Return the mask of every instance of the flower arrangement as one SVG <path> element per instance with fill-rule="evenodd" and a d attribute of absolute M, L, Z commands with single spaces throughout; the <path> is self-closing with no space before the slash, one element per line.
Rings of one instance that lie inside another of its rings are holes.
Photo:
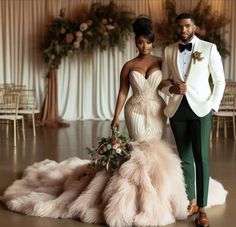
<path fill-rule="evenodd" d="M 225 15 L 219 14 L 216 12 L 212 12 L 211 6 L 204 0 L 200 0 L 195 9 L 191 12 L 195 19 L 195 23 L 197 27 L 195 33 L 198 37 L 204 40 L 215 43 L 219 52 L 223 58 L 230 54 L 228 47 L 224 39 L 221 34 L 221 28 L 225 27 L 229 23 L 229 19 L 226 18 Z M 166 0 L 166 11 L 167 17 L 166 15 L 167 20 L 161 22 L 156 25 L 157 36 L 159 39 L 158 41 L 164 46 L 168 45 L 179 40 L 176 32 L 176 28 L 175 19 L 177 15 L 176 10 L 176 2 L 172 0 Z"/>
<path fill-rule="evenodd" d="M 99 48 L 103 50 L 107 49 L 109 47 L 114 48 L 116 46 L 122 50 L 124 48 L 125 42 L 128 38 L 132 28 L 133 13 L 125 10 L 121 7 L 119 7 L 112 2 L 107 5 L 102 5 L 97 3 L 92 4 L 90 9 L 84 17 L 76 21 L 73 21 L 65 17 L 63 9 L 62 11 L 61 9 L 59 18 L 54 19 L 49 29 L 49 31 L 43 46 L 43 56 L 45 61 L 48 65 L 48 70 L 54 69 L 59 67 L 62 58 L 75 55 L 79 53 L 91 53 L 95 48 Z"/>
<path fill-rule="evenodd" d="M 117 128 L 113 128 L 115 129 L 112 129 L 112 135 L 108 137 L 103 137 L 99 139 L 97 148 L 87 148 L 88 153 L 92 159 L 92 166 L 102 170 L 103 168 L 107 171 L 112 173 L 116 170 L 126 161 L 130 159 L 131 155 L 132 146 L 130 142 L 129 137 L 127 136 L 120 135 L 120 134 Z"/>
<path fill-rule="evenodd" d="M 204 60 L 204 57 L 200 56 L 203 54 L 201 52 L 195 51 L 192 56 L 194 61 L 194 65 L 196 62 L 197 61 L 202 61 L 203 58 Z"/>

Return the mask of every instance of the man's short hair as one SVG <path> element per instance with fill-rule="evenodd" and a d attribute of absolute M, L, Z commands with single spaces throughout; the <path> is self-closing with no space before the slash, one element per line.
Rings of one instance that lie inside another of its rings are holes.
<path fill-rule="evenodd" d="M 188 13 L 182 13 L 180 14 L 176 17 L 175 22 L 179 21 L 177 20 L 186 19 L 192 19 L 190 20 L 194 22 L 194 16 L 192 14 Z"/>

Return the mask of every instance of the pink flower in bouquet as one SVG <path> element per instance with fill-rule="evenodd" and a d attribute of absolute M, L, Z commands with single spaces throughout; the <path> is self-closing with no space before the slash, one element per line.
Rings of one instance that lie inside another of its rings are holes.
<path fill-rule="evenodd" d="M 76 37 L 76 41 L 80 43 L 83 39 L 82 37 Z"/>
<path fill-rule="evenodd" d="M 88 29 L 88 25 L 86 23 L 82 23 L 80 26 L 80 30 L 83 31 L 87 30 Z"/>
<path fill-rule="evenodd" d="M 115 28 L 116 27 L 110 24 L 105 26 L 107 27 L 106 28 L 109 30 L 114 30 Z"/>
<path fill-rule="evenodd" d="M 69 56 L 69 57 L 73 55 L 73 51 L 72 50 L 68 50 L 67 52 L 67 56 Z"/>
<path fill-rule="evenodd" d="M 73 43 L 73 47 L 77 49 L 80 47 L 80 42 L 76 41 Z"/>
<path fill-rule="evenodd" d="M 117 148 L 118 150 L 119 145 L 120 144 L 115 144 L 111 147 L 116 150 Z"/>
<path fill-rule="evenodd" d="M 66 30 L 63 26 L 60 30 L 61 35 L 62 34 L 65 34 L 66 32 Z"/>
<path fill-rule="evenodd" d="M 67 33 L 65 37 L 65 39 L 67 43 L 71 43 L 74 39 L 74 35 L 71 33 Z"/>

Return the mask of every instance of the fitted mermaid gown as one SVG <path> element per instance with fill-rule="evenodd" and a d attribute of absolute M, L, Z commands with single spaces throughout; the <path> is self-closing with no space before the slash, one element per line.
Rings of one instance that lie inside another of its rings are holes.
<path fill-rule="evenodd" d="M 114 227 L 125 226 L 160 226 L 172 223 L 179 219 L 187 219 L 186 215 L 188 203 L 180 159 L 161 138 L 165 123 L 163 112 L 164 102 L 157 92 L 157 88 L 162 78 L 161 71 L 154 71 L 147 79 L 137 71 L 131 71 L 129 78 L 133 93 L 125 105 L 125 118 L 129 134 L 133 141 L 133 148 L 130 159 L 126 162 L 112 175 L 104 171 L 98 171 L 88 167 L 89 160 L 82 160 L 76 157 L 68 159 L 60 163 L 50 160 L 44 160 L 26 168 L 21 179 L 9 186 L 1 198 L 9 209 L 29 215 L 35 216 L 59 218 L 75 218 L 87 223 L 107 224 Z M 209 189 L 208 206 L 224 204 L 227 193 L 219 182 L 211 179 Z"/>

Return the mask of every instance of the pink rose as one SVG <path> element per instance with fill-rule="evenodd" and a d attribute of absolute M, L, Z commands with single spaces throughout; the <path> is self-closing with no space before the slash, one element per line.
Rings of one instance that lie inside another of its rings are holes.
<path fill-rule="evenodd" d="M 62 34 L 65 34 L 66 30 L 63 26 L 60 30 L 61 35 Z"/>
<path fill-rule="evenodd" d="M 76 37 L 76 41 L 79 43 L 84 39 L 81 37 Z"/>
<path fill-rule="evenodd" d="M 106 28 L 109 30 L 114 30 L 115 28 L 115 26 L 108 24 L 110 25 L 106 25 Z"/>
<path fill-rule="evenodd" d="M 82 23 L 80 26 L 80 30 L 83 31 L 87 30 L 88 26 L 86 23 Z"/>
<path fill-rule="evenodd" d="M 74 35 L 71 33 L 67 33 L 65 37 L 65 39 L 67 43 L 71 43 L 74 39 Z"/>
<path fill-rule="evenodd" d="M 68 50 L 67 53 L 68 58 L 69 57 L 73 55 L 73 51 L 72 50 Z"/>
<path fill-rule="evenodd" d="M 80 43 L 77 41 L 76 40 L 73 44 L 73 47 L 77 49 L 80 47 Z"/>

